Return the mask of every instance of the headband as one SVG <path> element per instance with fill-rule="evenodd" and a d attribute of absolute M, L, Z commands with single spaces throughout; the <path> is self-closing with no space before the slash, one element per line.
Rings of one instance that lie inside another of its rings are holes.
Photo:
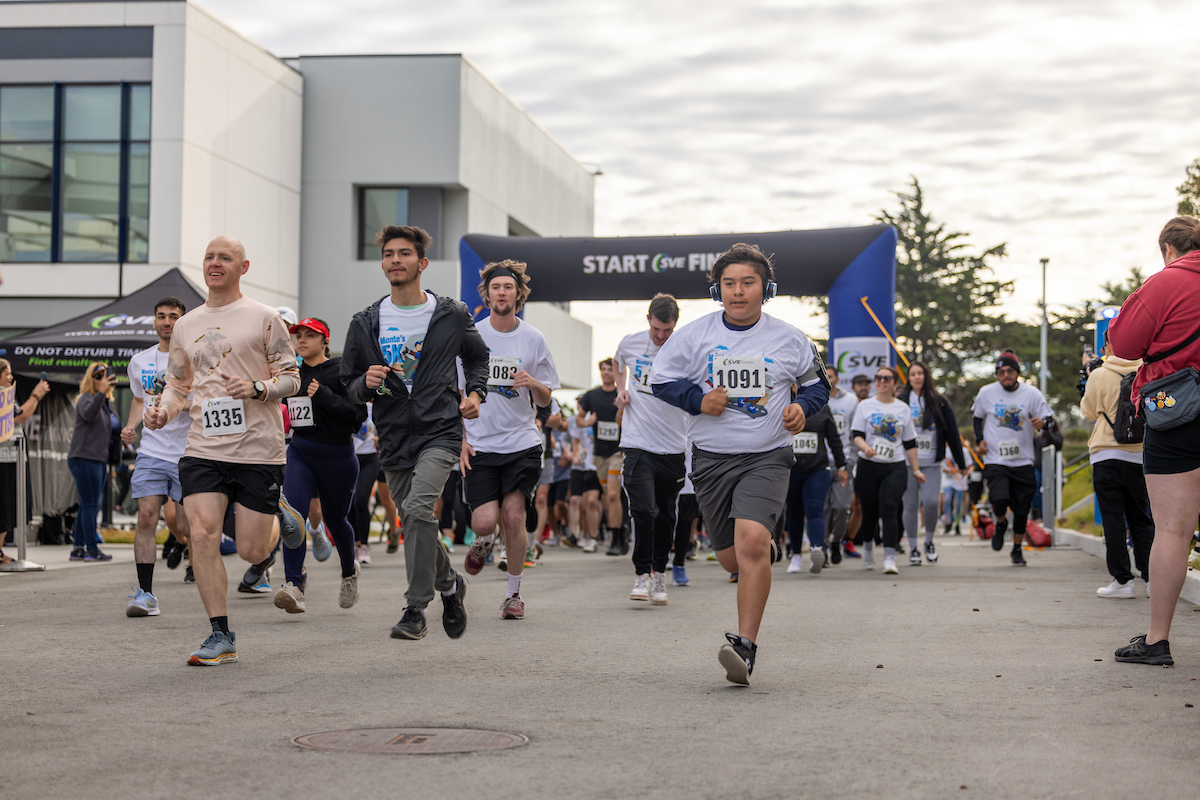
<path fill-rule="evenodd" d="M 490 285 L 491 281 L 500 277 L 512 277 L 520 287 L 521 281 L 519 276 L 508 268 L 500 267 L 488 277 L 488 285 Z"/>

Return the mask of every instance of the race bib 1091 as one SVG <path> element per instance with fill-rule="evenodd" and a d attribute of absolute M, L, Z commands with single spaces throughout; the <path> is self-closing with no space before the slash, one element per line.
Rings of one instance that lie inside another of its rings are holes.
<path fill-rule="evenodd" d="M 309 427 L 314 426 L 312 398 L 307 397 L 289 397 L 287 401 L 290 423 L 292 427 Z"/>
<path fill-rule="evenodd" d="M 714 356 L 712 360 L 712 379 L 714 388 L 721 387 L 725 388 L 730 398 L 753 398 L 763 396 L 767 388 L 766 358 L 762 356 L 753 357 L 721 356 Z"/>
<path fill-rule="evenodd" d="M 246 427 L 244 404 L 242 400 L 229 397 L 223 397 L 203 400 L 201 405 L 203 433 L 204 437 L 215 437 L 245 433 Z"/>

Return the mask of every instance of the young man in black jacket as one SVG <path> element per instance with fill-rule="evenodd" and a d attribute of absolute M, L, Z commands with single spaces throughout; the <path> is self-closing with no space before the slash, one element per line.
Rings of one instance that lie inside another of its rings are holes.
<path fill-rule="evenodd" d="M 432 509 L 461 453 L 464 419 L 475 419 L 486 396 L 489 352 L 464 303 L 421 290 L 420 275 L 429 266 L 425 253 L 432 240 L 422 228 L 393 225 L 380 230 L 374 243 L 381 248 L 383 271 L 391 286 L 391 293 L 354 316 L 347 332 L 340 375 L 350 400 L 361 404 L 373 399 L 374 420 L 379 436 L 381 464 L 401 515 L 408 586 L 405 612 L 391 632 L 392 638 L 419 639 L 426 635 L 425 610 L 437 590 L 443 597 L 443 626 L 452 639 L 461 636 L 468 622 L 464 605 L 465 581 L 451 568 L 448 556 L 438 539 L 438 525 Z M 461 358 L 465 377 L 465 399 L 459 395 L 455 358 Z"/>

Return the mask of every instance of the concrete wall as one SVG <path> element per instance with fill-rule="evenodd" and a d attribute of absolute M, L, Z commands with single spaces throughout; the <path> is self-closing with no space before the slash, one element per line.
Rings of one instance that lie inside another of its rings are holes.
<path fill-rule="evenodd" d="M 562 388 L 581 389 L 591 388 L 592 327 L 552 304 L 531 302 L 524 307 L 524 319 L 540 331 L 545 336 L 555 362 Z"/>

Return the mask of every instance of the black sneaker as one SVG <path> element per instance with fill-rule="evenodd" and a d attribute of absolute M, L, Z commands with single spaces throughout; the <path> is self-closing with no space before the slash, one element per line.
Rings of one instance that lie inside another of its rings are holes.
<path fill-rule="evenodd" d="M 172 531 L 168 531 L 168 535 L 164 541 L 162 552 L 162 559 L 167 560 L 177 543 L 177 541 Z"/>
<path fill-rule="evenodd" d="M 427 632 L 427 627 L 425 617 L 421 610 L 410 606 L 405 609 L 401 619 L 391 630 L 391 638 L 415 640 L 423 638 Z"/>
<path fill-rule="evenodd" d="M 1027 566 L 1027 563 L 1020 548 L 1017 548 L 1011 551 L 1011 559 L 1014 566 Z"/>
<path fill-rule="evenodd" d="M 195 579 L 193 571 L 193 567 L 189 564 L 186 569 L 185 575 L 183 581 L 185 583 L 195 583 Z"/>
<path fill-rule="evenodd" d="M 829 551 L 829 564 L 836 565 L 840 563 L 842 559 L 842 551 L 841 542 L 833 543 L 828 549 Z"/>
<path fill-rule="evenodd" d="M 1169 666 L 1173 666 L 1174 662 L 1169 649 L 1169 641 L 1161 640 L 1151 645 L 1146 645 L 1146 636 L 1142 635 L 1131 639 L 1129 645 L 1121 647 L 1115 651 L 1115 660 L 1119 662 Z"/>
<path fill-rule="evenodd" d="M 909 563 L 910 566 L 920 566 L 922 563 L 922 557 L 918 548 L 917 547 L 913 547 L 910 554 Z"/>
<path fill-rule="evenodd" d="M 464 603 L 465 595 L 465 580 L 461 574 L 456 574 L 456 593 L 448 597 L 442 594 L 443 610 L 442 620 L 445 631 L 450 638 L 459 638 L 465 630 L 467 623 L 467 616 Z M 392 636 L 396 635 L 394 627 Z"/>
<path fill-rule="evenodd" d="M 727 681 L 741 685 L 749 685 L 749 677 L 752 673 L 757 649 L 755 644 L 737 635 L 730 633 L 726 633 L 727 644 L 721 646 L 718 652 L 719 663 L 725 668 Z"/>
<path fill-rule="evenodd" d="M 1005 524 L 1002 528 L 1001 521 L 998 520 L 995 525 L 992 541 L 992 549 L 997 552 L 1002 551 L 1004 544 L 1004 538 L 1006 530 L 1006 520 L 1004 520 Z"/>
<path fill-rule="evenodd" d="M 187 549 L 187 544 L 175 541 L 169 552 L 165 554 L 164 558 L 168 569 L 176 569 L 180 564 Z"/>
<path fill-rule="evenodd" d="M 264 593 L 270 589 L 269 584 L 265 590 L 259 588 L 263 583 L 262 579 L 267 570 L 275 563 L 277 551 L 273 551 L 266 559 L 258 564 L 252 565 L 247 569 L 236 591 L 243 593 Z"/>
<path fill-rule="evenodd" d="M 927 562 L 933 564 L 938 562 L 938 556 L 934 543 L 931 541 L 925 544 L 925 553 Z"/>

